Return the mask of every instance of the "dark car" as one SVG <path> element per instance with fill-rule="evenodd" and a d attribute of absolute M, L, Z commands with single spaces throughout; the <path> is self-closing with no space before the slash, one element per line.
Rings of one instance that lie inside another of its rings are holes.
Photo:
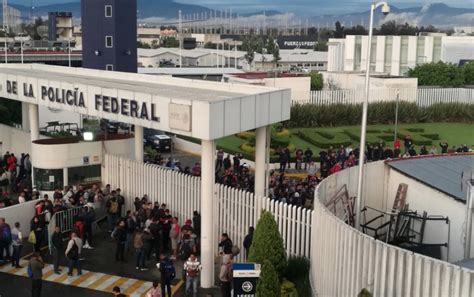
<path fill-rule="evenodd" d="M 102 131 L 112 134 L 117 134 L 119 126 L 118 125 L 107 120 L 102 119 L 100 122 L 100 127 Z"/>
<path fill-rule="evenodd" d="M 158 130 L 153 130 L 153 133 L 145 134 L 145 144 L 146 146 L 150 146 L 160 152 L 169 152 L 171 151 L 172 143 L 171 137 L 170 137 L 163 132 Z"/>

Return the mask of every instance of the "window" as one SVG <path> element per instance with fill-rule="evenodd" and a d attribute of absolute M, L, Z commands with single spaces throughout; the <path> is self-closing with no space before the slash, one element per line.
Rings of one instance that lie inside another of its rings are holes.
<path fill-rule="evenodd" d="M 106 48 L 112 48 L 113 46 L 113 37 L 111 36 L 106 36 L 105 39 L 105 44 Z"/>
<path fill-rule="evenodd" d="M 109 71 L 113 71 L 114 69 L 113 64 L 106 64 L 106 70 Z"/>
<path fill-rule="evenodd" d="M 105 5 L 105 17 L 112 17 L 112 5 Z"/>
<path fill-rule="evenodd" d="M 50 170 L 46 169 L 34 168 L 34 183 L 39 191 L 53 191 L 56 189 L 61 189 L 64 187 L 63 182 L 63 169 L 52 169 Z"/>
<path fill-rule="evenodd" d="M 92 183 L 101 181 L 101 165 L 90 165 L 88 166 L 76 167 L 68 168 L 68 185 L 74 185 Z"/>

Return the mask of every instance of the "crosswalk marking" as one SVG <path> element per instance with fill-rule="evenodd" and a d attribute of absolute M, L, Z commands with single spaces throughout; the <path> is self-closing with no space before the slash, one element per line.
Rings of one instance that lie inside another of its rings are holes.
<path fill-rule="evenodd" d="M 68 267 L 58 267 L 62 270 L 61 274 L 54 274 L 54 266 L 50 264 L 46 264 L 43 270 L 43 280 L 60 284 L 85 288 L 101 291 L 108 292 L 110 293 L 115 286 L 119 286 L 125 295 L 132 297 L 140 297 L 145 296 L 148 291 L 152 288 L 152 282 L 130 278 L 83 270 L 81 276 L 77 275 L 77 270 L 74 270 L 74 276 L 68 276 Z M 23 258 L 20 262 L 21 268 L 15 268 L 10 265 L 6 265 L 0 266 L 0 272 L 21 276 L 28 277 L 27 269 L 29 262 Z M 172 291 L 173 295 L 183 284 L 182 280 L 180 282 L 172 286 Z"/>

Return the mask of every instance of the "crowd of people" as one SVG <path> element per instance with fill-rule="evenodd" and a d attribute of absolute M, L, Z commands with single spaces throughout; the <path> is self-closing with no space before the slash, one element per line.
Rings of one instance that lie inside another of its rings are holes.
<path fill-rule="evenodd" d="M 21 153 L 19 160 L 13 153 L 7 151 L 0 160 L 0 202 L 0 207 L 5 206 L 9 206 L 14 202 L 9 199 L 11 194 L 12 193 L 16 193 L 25 188 L 31 190 L 31 174 L 32 168 L 29 154 Z"/>

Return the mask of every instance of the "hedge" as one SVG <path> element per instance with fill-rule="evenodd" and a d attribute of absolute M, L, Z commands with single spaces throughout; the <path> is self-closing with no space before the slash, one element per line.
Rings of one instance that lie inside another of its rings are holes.
<path fill-rule="evenodd" d="M 307 103 L 309 104 L 294 104 L 291 109 L 291 119 L 287 125 L 292 128 L 307 128 L 358 125 L 361 123 L 362 104 L 347 104 L 319 105 Z M 436 104 L 426 107 L 420 107 L 416 103 L 400 102 L 399 104 L 398 123 L 418 123 L 441 122 L 474 123 L 474 104 L 460 103 L 442 103 Z M 393 124 L 395 119 L 396 102 L 379 102 L 369 104 L 368 113 L 368 124 Z"/>
<path fill-rule="evenodd" d="M 319 147 L 324 148 L 329 148 L 331 147 L 336 148 L 342 145 L 347 146 L 351 144 L 351 140 L 347 134 L 341 133 L 335 133 L 319 132 L 314 130 L 302 129 L 298 131 L 299 137 L 308 142 Z"/>

